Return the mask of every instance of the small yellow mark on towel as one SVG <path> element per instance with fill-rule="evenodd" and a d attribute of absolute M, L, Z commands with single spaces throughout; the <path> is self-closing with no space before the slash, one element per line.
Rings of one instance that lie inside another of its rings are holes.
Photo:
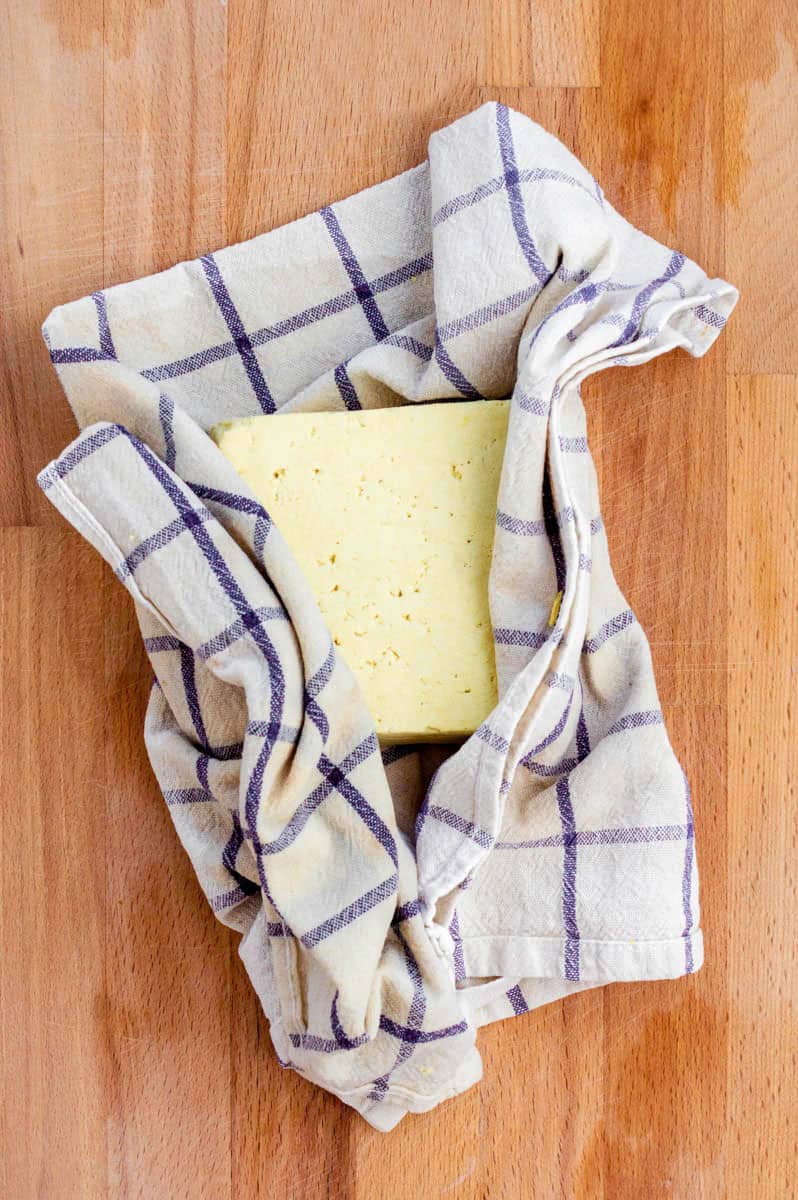
<path fill-rule="evenodd" d="M 556 623 L 560 609 L 563 593 L 561 589 L 556 595 L 553 601 L 548 621 L 549 627 L 553 627 Z"/>

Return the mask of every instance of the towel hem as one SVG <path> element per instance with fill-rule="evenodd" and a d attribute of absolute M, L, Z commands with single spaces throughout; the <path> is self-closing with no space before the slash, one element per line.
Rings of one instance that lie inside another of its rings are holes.
<path fill-rule="evenodd" d="M 572 981 L 610 982 L 675 978 L 698 971 L 703 962 L 703 935 L 699 928 L 684 936 L 662 940 L 578 940 L 578 978 Z M 466 976 L 479 978 L 500 977 L 571 978 L 566 973 L 566 950 L 569 963 L 573 962 L 572 942 L 566 938 L 507 936 L 465 937 L 461 939 Z"/>

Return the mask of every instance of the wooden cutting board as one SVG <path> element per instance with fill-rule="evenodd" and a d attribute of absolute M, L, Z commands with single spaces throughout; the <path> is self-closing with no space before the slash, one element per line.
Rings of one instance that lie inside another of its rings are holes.
<path fill-rule="evenodd" d="M 15 1200 L 329 1198 L 336 1200 L 572 1200 L 785 1200 L 795 1193 L 796 923 L 795 537 L 798 433 L 795 204 L 796 135 L 789 116 L 797 81 L 786 1 L 532 0 L 367 0 L 300 5 L 288 0 L 7 0 L 2 17 L 2 405 L 0 528 L 2 552 L 2 886 L 0 1010 L 4 1089 L 0 1195 Z M 616 206 L 635 223 L 741 287 L 743 299 L 718 345 L 699 363 L 680 354 L 592 380 L 584 391 L 616 576 L 650 638 L 668 730 L 693 784 L 708 964 L 694 979 L 592 990 L 480 1033 L 484 1083 L 428 1116 L 409 1117 L 387 1137 L 277 1063 L 231 934 L 213 919 L 181 849 L 145 758 L 140 725 L 151 679 L 127 596 L 108 570 L 37 492 L 33 476 L 75 433 L 40 337 L 38 325 L 52 305 L 256 234 L 421 161 L 430 131 L 494 97 L 542 122 L 584 159 Z"/>

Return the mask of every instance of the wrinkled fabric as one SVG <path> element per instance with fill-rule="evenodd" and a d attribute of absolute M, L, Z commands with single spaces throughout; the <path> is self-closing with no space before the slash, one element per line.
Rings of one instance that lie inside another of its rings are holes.
<path fill-rule="evenodd" d="M 678 345 L 697 357 L 709 349 L 737 299 L 736 289 L 632 227 L 616 213 L 586 169 L 540 126 L 493 102 L 432 135 L 424 164 L 271 233 L 55 309 L 45 323 L 45 337 L 81 433 L 38 479 L 49 499 L 102 554 L 132 596 L 155 677 L 145 723 L 145 743 L 174 824 L 215 914 L 242 935 L 240 954 L 268 1017 L 279 1060 L 356 1108 L 376 1127 L 389 1130 L 407 1111 L 425 1111 L 480 1079 L 476 1028 L 584 988 L 618 980 L 670 978 L 697 970 L 703 957 L 690 791 L 664 727 L 647 639 L 612 576 L 580 391 L 581 380 L 606 366 L 639 364 Z M 211 424 L 236 417 L 487 397 L 506 398 L 512 409 L 499 491 L 489 596 L 499 683 L 499 703 L 460 747 L 380 747 L 363 699 L 278 528 L 206 433 Z"/>

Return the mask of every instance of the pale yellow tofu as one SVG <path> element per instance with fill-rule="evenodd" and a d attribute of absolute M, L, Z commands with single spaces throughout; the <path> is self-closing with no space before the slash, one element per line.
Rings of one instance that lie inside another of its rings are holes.
<path fill-rule="evenodd" d="M 496 704 L 496 674 L 488 599 L 488 582 L 499 480 L 510 406 L 504 401 L 416 404 L 378 410 L 261 416 L 222 423 L 211 432 L 218 445 L 269 512 L 307 577 L 335 642 L 359 682 L 381 739 L 387 742 L 454 739 L 472 733 Z"/>

